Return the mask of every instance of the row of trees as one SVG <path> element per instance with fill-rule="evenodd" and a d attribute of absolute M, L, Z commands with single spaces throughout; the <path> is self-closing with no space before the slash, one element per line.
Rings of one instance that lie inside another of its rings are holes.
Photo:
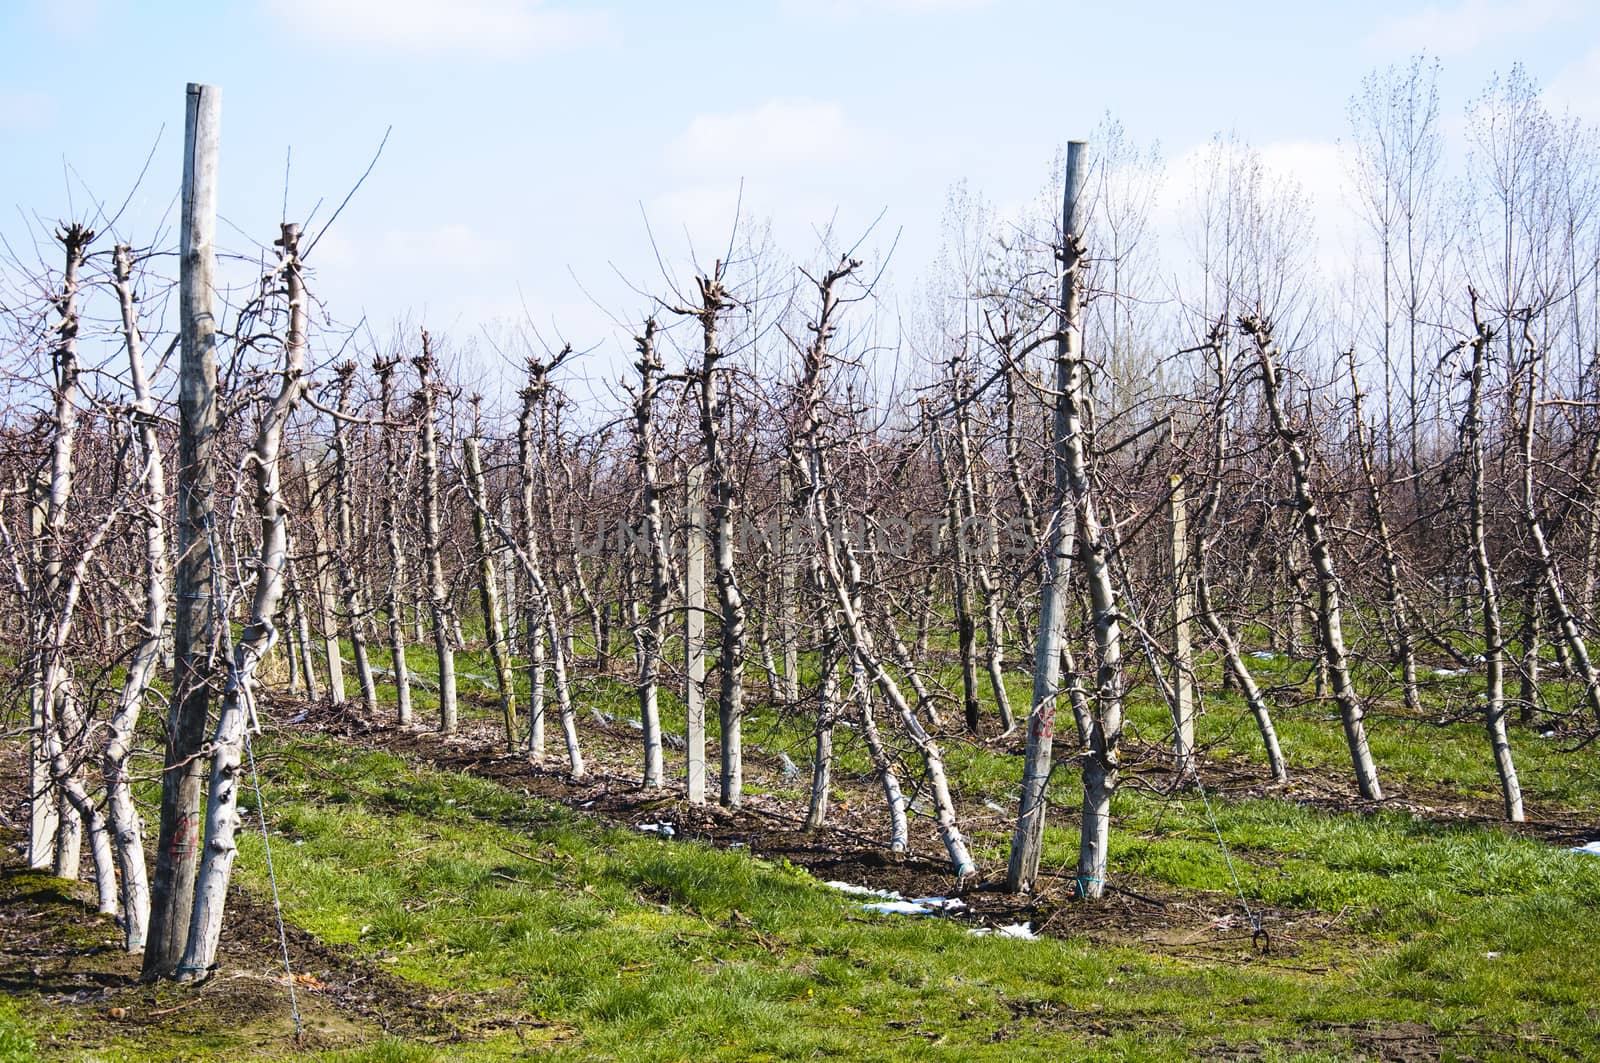
<path fill-rule="evenodd" d="M 12 278 L 0 531 L 15 608 L 7 631 L 31 744 L 30 860 L 75 877 L 86 838 L 99 897 L 151 974 L 199 978 L 214 964 L 262 693 L 285 689 L 454 733 L 465 693 L 485 691 L 509 747 L 548 767 L 546 715 L 561 729 L 561 770 L 582 778 L 585 695 L 601 683 L 629 682 L 636 692 L 643 784 L 736 808 L 743 800 L 742 721 L 769 705 L 804 739 L 812 778 L 805 822 L 818 829 L 829 817 L 837 742 L 863 749 L 883 798 L 888 847 L 903 851 L 926 816 L 959 878 L 977 872 L 944 767 L 943 748 L 1025 732 L 1009 886 L 1025 891 L 1039 874 L 1058 702 L 1066 703 L 1084 791 L 1077 891 L 1092 899 L 1104 888 L 1112 796 L 1129 757 L 1169 756 L 1175 786 L 1198 777 L 1195 714 L 1239 703 L 1260 732 L 1262 773 L 1283 781 L 1295 771 L 1272 715 L 1293 700 L 1325 697 L 1337 711 L 1360 796 L 1385 795 L 1366 732 L 1386 713 L 1432 714 L 1456 672 L 1482 675 L 1481 718 L 1510 820 L 1523 817 L 1512 724 L 1600 725 L 1600 682 L 1586 644 L 1600 602 L 1597 238 L 1590 130 L 1548 115 L 1520 72 L 1473 104 L 1475 146 L 1459 189 L 1447 190 L 1433 70 L 1419 64 L 1373 76 L 1354 101 L 1356 180 L 1373 245 L 1346 289 L 1318 283 L 1304 201 L 1240 144 L 1218 140 L 1196 168 L 1187 260 L 1164 291 L 1150 222 L 1160 161 L 1110 122 L 1061 160 L 1062 206 L 998 224 L 971 195 L 955 194 L 926 306 L 889 342 L 867 254 L 824 240 L 813 264 L 785 267 L 773 248 L 748 236 L 681 285 L 668 273 L 631 327 L 631 363 L 608 400 L 574 397 L 581 357 L 520 330 L 486 344 L 518 375 L 517 401 L 502 408 L 471 391 L 465 351 L 421 329 L 400 329 L 387 346 L 314 314 L 299 225 L 285 223 L 247 288 L 221 282 L 214 245 L 219 119 L 214 88 L 190 87 L 175 329 L 154 254 L 70 223 L 55 232 L 57 263 Z M 1124 692 L 1142 684 L 1171 707 L 1166 735 L 1125 740 Z M 151 875 L 134 783 L 159 779 L 159 829 Z M 1264 685 L 1252 654 L 1305 660 L 1305 684 Z M 484 647 L 486 675 L 458 670 L 457 650 Z M 168 694 L 163 727 L 140 726 L 142 706 Z M 716 708 L 717 782 L 708 771 L 707 707 Z M 413 671 L 407 648 L 430 643 L 434 665 Z M 1033 675 L 1025 708 L 1006 678 Z"/>

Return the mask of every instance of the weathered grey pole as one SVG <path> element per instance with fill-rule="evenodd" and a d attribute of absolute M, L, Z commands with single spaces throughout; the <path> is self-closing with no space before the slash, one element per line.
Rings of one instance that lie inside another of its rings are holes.
<path fill-rule="evenodd" d="M 187 94 L 180 228 L 180 290 L 179 437 L 177 472 L 177 559 L 175 569 L 175 672 L 165 756 L 150 928 L 142 968 L 147 979 L 173 972 L 187 942 L 198 854 L 201 785 L 207 767 L 201 755 L 211 697 L 211 647 L 214 612 L 211 537 L 215 475 L 216 385 L 214 294 L 214 249 L 220 122 L 220 92 L 215 86 L 189 84 Z"/>
<path fill-rule="evenodd" d="M 1060 660 L 1066 613 L 1070 604 L 1070 564 L 1076 545 L 1076 516 L 1068 476 L 1066 445 L 1069 428 L 1069 393 L 1074 364 L 1081 341 L 1081 312 L 1078 289 L 1079 260 L 1072 251 L 1082 227 L 1079 206 L 1085 160 L 1085 143 L 1073 140 L 1068 146 L 1063 212 L 1064 259 L 1062 281 L 1060 334 L 1057 343 L 1053 424 L 1054 497 L 1049 522 L 1045 572 L 1042 583 L 1031 714 L 1029 718 L 1019 812 L 1008 865 L 1007 886 L 1013 892 L 1030 891 L 1039 867 L 1046 807 L 1045 793 L 1051 770 L 1054 725 L 1060 689 Z"/>
<path fill-rule="evenodd" d="M 1194 725 L 1195 703 L 1195 682 L 1191 635 L 1191 621 L 1194 614 L 1193 573 L 1189 562 L 1186 484 L 1182 473 L 1175 473 L 1170 477 L 1169 524 L 1173 570 L 1173 651 L 1174 697 L 1173 701 L 1175 770 L 1180 783 L 1192 780 L 1196 774 Z"/>
<path fill-rule="evenodd" d="M 686 507 L 690 516 L 685 557 L 685 630 L 686 680 L 685 697 L 687 765 L 687 799 L 692 804 L 703 804 L 705 800 L 706 770 L 705 703 L 705 570 L 706 536 L 704 502 L 703 469 L 699 464 L 688 469 Z"/>
<path fill-rule="evenodd" d="M 60 825 L 58 793 L 53 783 L 46 731 L 51 719 L 44 690 L 44 665 L 40 659 L 34 667 L 34 680 L 30 686 L 29 795 L 29 835 L 28 866 L 34 870 L 51 870 L 56 862 L 57 838 Z M 30 486 L 30 535 L 35 542 L 43 543 L 46 532 L 46 502 L 50 479 L 48 471 L 41 471 Z M 29 620 L 30 638 L 42 646 L 45 632 L 45 611 L 42 606 Z"/>

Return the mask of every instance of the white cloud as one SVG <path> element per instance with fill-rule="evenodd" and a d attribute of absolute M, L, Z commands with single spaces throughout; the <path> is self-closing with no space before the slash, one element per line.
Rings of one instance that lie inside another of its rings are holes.
<path fill-rule="evenodd" d="M 535 0 L 369 0 L 266 0 L 267 10 L 307 39 L 380 51 L 411 53 L 457 53 L 507 57 L 583 45 L 607 34 L 610 26 L 609 16 L 602 12 L 552 7 Z"/>
<path fill-rule="evenodd" d="M 1368 38 L 1368 45 L 1381 51 L 1440 55 L 1469 53 L 1486 43 L 1511 34 L 1533 32 L 1575 15 L 1580 7 L 1574 0 L 1458 0 L 1450 4 L 1433 4 L 1413 13 L 1391 17 L 1382 22 Z"/>
<path fill-rule="evenodd" d="M 667 162 L 681 172 L 746 175 L 804 165 L 820 165 L 843 161 L 862 141 L 846 120 L 838 103 L 806 101 L 771 101 L 755 109 L 722 114 L 703 114 L 694 118 L 683 133 L 667 147 Z"/>

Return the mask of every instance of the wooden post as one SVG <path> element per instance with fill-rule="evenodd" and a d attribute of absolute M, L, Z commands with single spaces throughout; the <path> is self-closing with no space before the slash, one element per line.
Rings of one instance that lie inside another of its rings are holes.
<path fill-rule="evenodd" d="M 34 870 L 48 870 L 54 866 L 59 822 L 57 795 L 52 779 L 45 729 L 51 721 L 46 709 L 41 666 L 30 688 L 29 793 L 29 837 L 28 866 Z M 31 537 L 35 543 L 42 543 L 46 527 L 45 499 L 49 489 L 49 473 L 42 469 L 31 485 L 29 512 Z M 30 614 L 29 639 L 41 642 L 43 637 L 41 614 Z"/>
<path fill-rule="evenodd" d="M 1054 727 L 1060 692 L 1060 665 L 1066 613 L 1070 602 L 1070 566 L 1075 547 L 1077 521 L 1068 476 L 1066 445 L 1069 420 L 1069 388 L 1075 344 L 1082 341 L 1077 285 L 1078 262 L 1069 252 L 1062 278 L 1062 319 L 1057 347 L 1052 459 L 1055 493 L 1047 527 L 1048 545 L 1044 577 L 1042 581 L 1033 688 L 1018 817 L 1008 864 L 1007 888 L 1015 893 L 1031 891 L 1041 858 L 1046 807 L 1045 791 L 1051 772 Z M 1069 142 L 1063 209 L 1063 234 L 1069 245 L 1081 231 L 1079 204 L 1085 165 L 1083 142 Z"/>
<path fill-rule="evenodd" d="M 1170 478 L 1169 512 L 1174 594 L 1173 604 L 1174 742 L 1175 768 L 1180 782 L 1191 780 L 1196 776 L 1194 737 L 1195 684 L 1191 638 L 1191 620 L 1194 610 L 1192 578 L 1188 555 L 1187 508 L 1185 480 L 1181 473 L 1174 473 Z"/>
<path fill-rule="evenodd" d="M 165 757 L 150 929 L 142 966 L 146 977 L 169 974 L 177 965 L 187 941 L 198 858 L 201 784 L 207 767 L 201 755 L 211 698 L 211 644 L 214 621 L 211 533 L 215 477 L 216 385 L 214 294 L 214 248 L 221 96 L 214 86 L 187 85 L 185 142 L 180 229 L 180 292 L 179 435 L 175 591 L 175 674 Z"/>
<path fill-rule="evenodd" d="M 703 804 L 705 800 L 706 772 L 705 703 L 705 568 L 706 540 L 703 467 L 697 464 L 688 469 L 686 509 L 690 516 L 685 557 L 685 605 L 686 688 L 685 693 L 687 768 L 687 798 L 691 804 Z"/>

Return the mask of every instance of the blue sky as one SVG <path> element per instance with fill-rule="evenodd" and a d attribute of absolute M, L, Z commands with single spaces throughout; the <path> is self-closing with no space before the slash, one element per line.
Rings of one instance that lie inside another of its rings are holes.
<path fill-rule="evenodd" d="M 395 128 L 377 168 L 313 257 L 317 290 L 340 319 L 368 316 L 381 330 L 402 314 L 446 333 L 474 334 L 480 320 L 523 316 L 582 345 L 617 345 L 605 311 L 632 318 L 648 307 L 624 282 L 660 287 L 641 204 L 666 255 L 722 245 L 742 178 L 747 213 L 771 217 L 779 243 L 802 260 L 811 253 L 813 228 L 837 213 L 840 232 L 857 232 L 887 207 L 882 233 L 902 235 L 891 268 L 904 285 L 934 254 L 946 191 L 962 179 L 1002 208 L 1037 193 L 1060 143 L 1088 133 L 1109 109 L 1138 141 L 1158 141 L 1167 160 L 1180 161 L 1218 131 L 1234 130 L 1336 211 L 1347 103 L 1364 73 L 1424 51 L 1440 58 L 1447 128 L 1493 72 L 1522 60 L 1557 105 L 1600 119 L 1600 5 L 1586 0 L 1437 0 L 1431 3 L 1053 3 L 1036 0 L 780 0 L 743 3 L 563 3 L 558 0 L 263 0 L 209 3 L 13 0 L 0 9 L 8 62 L 0 71 L 0 150 L 5 176 L 0 232 L 18 249 L 31 247 L 25 216 L 53 223 L 92 194 L 120 204 L 160 133 L 151 169 L 118 228 L 139 244 L 154 238 L 178 188 L 185 81 L 208 81 L 223 88 L 221 242 L 237 251 L 272 240 L 284 203 L 285 152 L 293 148 L 287 213 L 302 219 L 320 199 L 322 221 L 360 174 L 389 125 Z"/>

